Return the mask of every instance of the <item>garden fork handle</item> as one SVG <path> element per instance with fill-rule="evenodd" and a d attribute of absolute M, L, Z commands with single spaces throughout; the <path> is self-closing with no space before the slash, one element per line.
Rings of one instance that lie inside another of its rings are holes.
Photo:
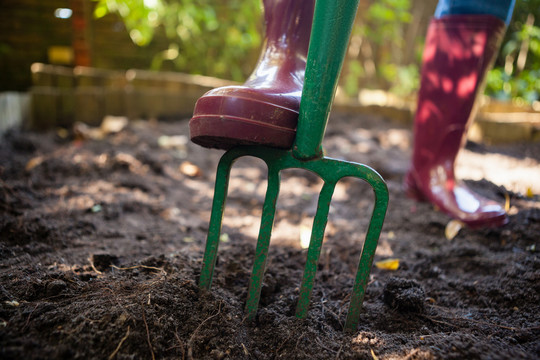
<path fill-rule="evenodd" d="M 357 11 L 359 0 L 317 0 L 315 5 L 314 16 L 306 67 L 305 79 L 300 106 L 299 118 L 295 142 L 293 146 L 293 156 L 300 160 L 307 160 L 323 156 L 322 142 L 346 51 L 351 31 Z"/>

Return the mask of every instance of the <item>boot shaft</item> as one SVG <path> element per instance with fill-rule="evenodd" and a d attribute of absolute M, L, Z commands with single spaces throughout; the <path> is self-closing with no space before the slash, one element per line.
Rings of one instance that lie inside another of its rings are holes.
<path fill-rule="evenodd" d="M 286 51 L 290 50 L 306 57 L 308 49 L 314 10 L 315 0 L 263 0 L 266 32 L 265 33 L 265 40 L 268 44 Z"/>
<path fill-rule="evenodd" d="M 263 0 L 266 32 L 262 51 L 257 66 L 244 85 L 255 88 L 271 88 L 289 97 L 300 98 L 303 84 L 313 16 L 315 0 Z"/>
<path fill-rule="evenodd" d="M 427 162 L 445 162 L 447 170 L 451 171 L 457 154 L 462 145 L 470 121 L 474 115 L 474 105 L 478 94 L 482 92 L 486 74 L 495 58 L 506 27 L 500 19 L 487 15 L 452 15 L 431 21 L 426 38 L 421 75 L 421 81 L 414 129 L 415 141 L 413 163 L 418 166 Z"/>

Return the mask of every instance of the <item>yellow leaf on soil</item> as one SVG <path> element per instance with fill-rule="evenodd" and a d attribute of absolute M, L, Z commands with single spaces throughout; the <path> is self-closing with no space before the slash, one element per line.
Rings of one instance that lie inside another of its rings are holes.
<path fill-rule="evenodd" d="M 34 168 L 42 163 L 44 159 L 40 156 L 36 157 L 35 157 L 28 161 L 28 162 L 25 167 L 26 171 L 30 171 Z"/>
<path fill-rule="evenodd" d="M 506 191 L 504 195 L 505 197 L 505 205 L 504 207 L 506 212 L 508 212 L 510 209 L 510 197 L 508 193 Z"/>
<path fill-rule="evenodd" d="M 394 271 L 398 269 L 400 263 L 399 259 L 387 259 L 385 260 L 379 261 L 375 263 L 375 266 L 380 269 L 386 270 L 390 270 Z"/>
<path fill-rule="evenodd" d="M 455 237 L 464 226 L 464 223 L 458 220 L 451 220 L 447 225 L 445 229 L 445 235 L 448 241 L 449 240 L 453 240 Z"/>

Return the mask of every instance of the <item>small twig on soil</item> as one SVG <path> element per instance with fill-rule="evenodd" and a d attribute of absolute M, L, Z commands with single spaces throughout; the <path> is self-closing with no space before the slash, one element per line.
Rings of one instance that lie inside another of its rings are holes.
<path fill-rule="evenodd" d="M 343 345 L 341 345 L 336 355 L 335 359 L 338 360 L 340 357 L 341 352 L 343 347 Z"/>
<path fill-rule="evenodd" d="M 338 322 L 342 329 L 343 327 L 344 329 L 344 325 L 340 319 L 340 316 L 333 311 L 329 308 L 324 305 L 324 303 L 322 303 L 322 308 L 324 309 L 334 316 L 335 316 Z"/>
<path fill-rule="evenodd" d="M 338 314 L 338 320 L 339 318 L 340 320 L 343 309 L 344 304 L 350 299 L 351 295 L 351 293 L 349 293 L 341 300 L 338 306 L 339 310 Z"/>
<path fill-rule="evenodd" d="M 147 341 L 150 349 L 151 355 L 152 360 L 155 360 L 155 356 L 152 345 L 150 335 L 148 324 L 146 320 L 145 312 L 143 303 L 142 305 L 141 303 L 142 311 L 142 315 L 143 321 L 145 325 L 147 336 Z"/>
<path fill-rule="evenodd" d="M 316 337 L 315 336 L 315 341 L 322 349 L 326 350 L 331 353 L 333 353 L 335 350 L 330 349 L 322 344 L 318 338 Z"/>
<path fill-rule="evenodd" d="M 275 357 L 273 358 L 277 358 L 278 357 L 278 353 L 279 351 L 287 341 L 291 338 L 292 334 L 293 333 L 289 333 L 289 334 L 286 339 L 282 342 L 281 343 L 275 351 Z"/>
<path fill-rule="evenodd" d="M 83 315 L 83 319 L 88 322 L 92 324 L 95 323 L 100 323 L 104 321 L 103 319 L 99 320 L 95 320 L 88 318 L 84 316 Z"/>
<path fill-rule="evenodd" d="M 116 303 L 132 320 L 134 317 L 127 309 L 124 305 L 121 304 L 115 292 L 111 289 L 107 287 L 105 287 L 102 289 L 110 291 L 113 296 Z M 134 304 L 130 304 L 132 305 L 127 305 L 129 306 L 136 305 Z M 111 303 L 113 303 L 114 305 L 114 303 L 111 299 Z"/>
<path fill-rule="evenodd" d="M 518 328 L 502 325 L 497 324 L 484 321 L 471 319 L 460 317 L 453 317 L 449 319 L 448 320 L 454 321 L 459 320 L 469 322 L 486 325 L 489 326 L 496 327 L 513 331 L 519 331 L 528 330 L 526 329 Z M 451 324 L 447 322 L 436 320 L 433 318 L 428 316 L 424 316 L 428 319 L 432 321 L 441 323 L 449 325 L 456 327 L 456 325 Z"/>
<path fill-rule="evenodd" d="M 242 343 L 241 344 L 243 348 L 244 354 L 247 356 L 249 356 L 249 352 L 246 346 Z"/>
<path fill-rule="evenodd" d="M 417 348 L 415 349 L 414 349 L 404 358 L 403 359 L 403 360 L 407 360 L 412 358 L 421 350 Z"/>
<path fill-rule="evenodd" d="M 448 335 L 452 333 L 453 332 L 438 332 L 438 333 L 423 335 L 420 336 L 420 339 L 423 340 L 426 338 L 431 337 L 439 336 L 444 335 Z"/>
<path fill-rule="evenodd" d="M 27 321 L 25 323 L 24 327 L 22 328 L 23 332 L 28 326 L 29 325 L 32 314 L 33 314 L 39 305 L 39 302 L 30 313 L 28 316 Z"/>
<path fill-rule="evenodd" d="M 181 285 L 180 283 L 180 287 L 183 287 L 187 285 L 188 284 L 194 282 L 191 280 L 188 280 L 184 281 Z"/>
<path fill-rule="evenodd" d="M 15 298 L 3 287 L 5 286 L 0 285 L 0 292 L 6 297 L 10 300 L 14 300 Z"/>
<path fill-rule="evenodd" d="M 116 348 L 113 352 L 109 357 L 108 359 L 111 360 L 115 357 L 118 352 L 125 341 L 128 337 L 130 333 L 130 326 L 128 326 L 127 329 L 127 331 L 125 335 L 120 341 Z"/>
<path fill-rule="evenodd" d="M 205 323 L 212 319 L 220 314 L 222 302 L 220 302 L 219 305 L 218 312 L 215 314 L 210 316 L 200 323 L 193 333 L 188 341 L 187 346 L 187 354 L 188 360 L 192 360 L 193 359 L 192 348 L 192 344 L 198 331 L 200 330 Z"/>
<path fill-rule="evenodd" d="M 470 322 L 482 324 L 501 328 L 514 331 L 519 331 L 523 330 L 523 329 L 506 326 L 493 323 L 486 322 L 484 321 L 469 319 L 461 318 L 460 320 L 468 321 Z"/>
<path fill-rule="evenodd" d="M 341 298 L 340 305 L 338 306 L 342 307 L 345 303 L 346 302 L 350 299 L 351 295 L 349 292 L 342 300 Z"/>
<path fill-rule="evenodd" d="M 449 323 L 445 321 L 437 320 L 431 317 L 427 316 L 421 316 L 433 322 L 442 324 L 450 326 L 455 328 L 458 327 L 454 324 Z"/>
<path fill-rule="evenodd" d="M 330 247 L 325 253 L 325 262 L 324 269 L 327 271 L 331 270 L 330 269 L 330 257 L 332 250 Z"/>
<path fill-rule="evenodd" d="M 182 353 L 182 360 L 186 359 L 185 358 L 185 350 L 183 341 L 180 338 L 178 334 L 177 330 L 176 328 L 175 335 L 175 336 L 178 341 L 180 345 L 179 345 L 181 349 Z"/>
<path fill-rule="evenodd" d="M 301 334 L 298 338 L 295 345 L 295 352 L 299 351 L 298 350 L 298 346 L 303 337 L 307 334 L 305 332 Z"/>
<path fill-rule="evenodd" d="M 96 268 L 93 262 L 92 257 L 89 258 L 89 259 L 91 267 L 96 273 L 102 275 L 100 274 L 104 274 Z"/>
<path fill-rule="evenodd" d="M 112 267 L 118 270 L 130 270 L 134 269 L 141 268 L 147 269 L 154 270 L 161 272 L 165 275 L 167 275 L 167 272 L 162 268 L 155 267 L 151 266 L 142 265 L 138 265 L 130 267 L 120 267 L 113 265 L 109 265 Z"/>

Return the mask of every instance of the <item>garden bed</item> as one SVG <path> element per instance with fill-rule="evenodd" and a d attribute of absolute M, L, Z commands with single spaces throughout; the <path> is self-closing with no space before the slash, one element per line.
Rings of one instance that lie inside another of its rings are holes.
<path fill-rule="evenodd" d="M 316 177 L 298 170 L 285 172 L 258 316 L 253 323 L 245 321 L 243 313 L 265 187 L 264 165 L 252 159 L 241 159 L 233 170 L 223 233 L 212 291 L 199 290 L 197 284 L 208 226 L 216 165 L 222 152 L 189 144 L 187 122 L 132 121 L 120 131 L 76 126 L 73 131 L 8 132 L 0 143 L 0 358 L 7 359 L 398 359 L 537 358 L 540 351 L 540 264 L 537 248 L 540 237 L 540 143 L 522 143 L 494 146 L 469 143 L 459 159 L 458 173 L 474 190 L 509 206 L 510 223 L 501 229 L 473 230 L 464 228 L 451 240 L 444 233 L 450 219 L 427 203 L 417 203 L 403 195 L 401 184 L 410 154 L 410 128 L 374 116 L 333 114 L 324 141 L 329 156 L 364 163 L 378 170 L 389 184 L 390 205 L 374 262 L 395 258 L 399 263 L 397 271 L 373 267 L 358 328 L 353 334 L 342 331 L 356 264 L 369 219 L 373 197 L 370 188 L 358 181 L 346 178 L 336 189 L 308 318 L 304 322 L 293 317 L 306 253 L 300 241 L 313 216 L 321 183 Z"/>

